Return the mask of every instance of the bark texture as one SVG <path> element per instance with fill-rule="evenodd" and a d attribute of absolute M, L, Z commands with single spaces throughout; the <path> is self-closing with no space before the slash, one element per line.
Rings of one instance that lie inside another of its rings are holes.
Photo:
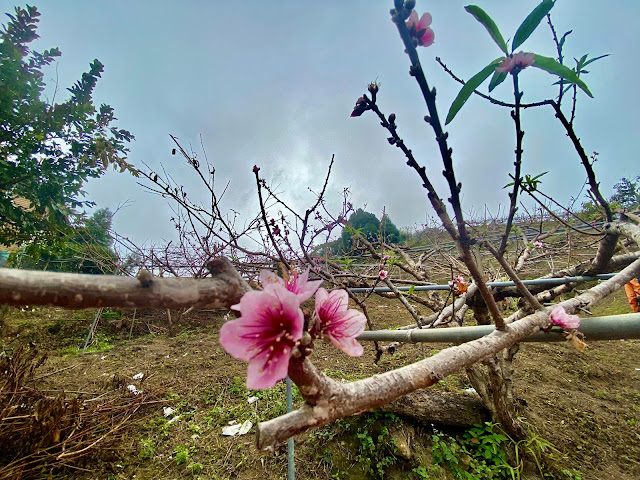
<path fill-rule="evenodd" d="M 0 269 L 0 303 L 17 306 L 26 305 L 38 305 L 57 306 L 74 309 L 109 306 L 114 307 L 175 309 L 179 308 L 202 307 L 217 309 L 227 308 L 238 303 L 243 294 L 251 289 L 226 258 L 218 258 L 208 264 L 213 277 L 202 279 L 174 278 L 157 278 L 152 276 L 150 272 L 144 270 L 135 278 L 119 276 L 94 275 L 20 270 L 4 268 Z"/>
<path fill-rule="evenodd" d="M 471 393 L 458 394 L 447 392 L 437 392 L 426 389 L 413 392 L 380 408 L 382 411 L 395 413 L 426 425 L 435 424 L 457 427 L 467 427 L 490 420 L 490 414 L 477 394 Z"/>

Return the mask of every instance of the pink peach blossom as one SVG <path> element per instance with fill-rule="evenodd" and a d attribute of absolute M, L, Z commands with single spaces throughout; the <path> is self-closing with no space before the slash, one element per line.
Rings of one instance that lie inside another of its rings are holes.
<path fill-rule="evenodd" d="M 301 338 L 304 321 L 303 314 L 300 308 L 300 296 L 288 290 L 282 284 L 276 283 L 262 291 L 251 291 L 244 294 L 236 308 L 241 314 L 240 318 L 225 323 L 220 330 L 220 343 L 226 351 L 234 357 L 249 362 L 246 386 L 250 389 L 261 389 L 273 387 L 277 382 L 287 376 L 289 361 L 292 349 Z"/>
<path fill-rule="evenodd" d="M 329 292 L 323 288 L 319 288 L 315 297 L 315 323 L 310 333 L 327 337 L 335 346 L 352 356 L 361 356 L 364 348 L 355 340 L 365 329 L 366 317 L 360 312 L 354 309 L 348 309 L 348 293 L 342 289 Z"/>
<path fill-rule="evenodd" d="M 448 281 L 449 287 L 454 291 L 455 295 L 460 295 L 468 290 L 468 285 L 465 281 L 463 275 L 457 275 L 455 279 Z"/>
<path fill-rule="evenodd" d="M 555 325 L 561 326 L 563 329 L 570 330 L 578 329 L 580 325 L 580 319 L 578 316 L 569 314 L 566 311 L 562 306 L 556 306 L 552 311 L 550 316 L 553 323 Z"/>
<path fill-rule="evenodd" d="M 517 66 L 517 71 L 523 70 L 525 68 L 534 64 L 535 60 L 535 53 L 525 53 L 521 51 L 521 52 L 509 57 L 505 57 L 502 61 L 498 67 L 496 67 L 496 71 L 504 73 L 512 73 Z"/>
<path fill-rule="evenodd" d="M 303 273 L 291 273 L 286 280 L 281 278 L 274 273 L 267 270 L 262 270 L 260 276 L 260 280 L 263 290 L 267 291 L 274 286 L 278 285 L 283 287 L 297 295 L 299 299 L 300 303 L 302 303 L 312 297 L 322 282 L 322 280 L 312 281 L 308 281 L 309 269 Z"/>
<path fill-rule="evenodd" d="M 537 241 L 533 243 L 533 246 L 536 248 L 541 248 L 543 247 L 543 243 L 539 241 Z"/>
<path fill-rule="evenodd" d="M 430 27 L 432 20 L 432 16 L 428 13 L 424 13 L 418 21 L 418 14 L 413 10 L 410 15 L 406 24 L 406 25 L 411 37 L 416 38 L 419 46 L 429 46 L 434 43 L 435 35 L 434 31 Z"/>
<path fill-rule="evenodd" d="M 388 272 L 385 270 L 383 269 L 379 271 L 379 276 L 380 280 L 385 280 L 388 276 Z"/>

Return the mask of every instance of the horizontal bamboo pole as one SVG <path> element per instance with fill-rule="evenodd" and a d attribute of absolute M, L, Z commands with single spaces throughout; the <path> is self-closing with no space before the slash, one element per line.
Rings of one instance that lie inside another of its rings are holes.
<path fill-rule="evenodd" d="M 496 330 L 491 324 L 481 326 L 446 328 L 399 330 L 385 330 L 365 331 L 358 337 L 358 341 L 385 341 L 411 343 L 462 343 L 480 338 L 492 333 Z M 597 317 L 582 319 L 579 331 L 585 335 L 588 341 L 603 340 L 640 339 L 640 313 L 627 314 Z M 526 342 L 553 342 L 566 341 L 561 327 L 553 327 L 549 332 L 539 332 L 522 340 Z"/>
<path fill-rule="evenodd" d="M 550 278 L 544 278 L 529 280 L 522 280 L 523 285 L 558 285 L 568 283 L 593 281 L 606 280 L 612 278 L 615 274 L 602 274 L 594 276 L 578 276 Z M 438 290 L 447 291 L 452 288 L 447 285 L 434 285 L 419 285 L 411 287 L 405 286 L 396 288 L 400 291 L 409 291 L 412 287 L 414 291 L 431 291 Z M 487 286 L 493 288 L 513 287 L 515 283 L 511 281 L 497 281 L 495 282 L 487 282 Z M 367 293 L 372 289 L 364 287 L 349 288 L 352 293 Z M 373 289 L 374 292 L 387 293 L 393 291 L 388 287 L 377 287 Z"/>

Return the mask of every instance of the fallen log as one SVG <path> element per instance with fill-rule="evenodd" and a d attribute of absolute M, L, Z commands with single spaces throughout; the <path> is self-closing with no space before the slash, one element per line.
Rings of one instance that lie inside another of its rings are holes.
<path fill-rule="evenodd" d="M 456 427 L 467 427 L 477 424 L 481 424 L 486 421 L 490 421 L 490 414 L 476 393 L 462 393 L 440 392 L 423 389 L 411 393 L 379 408 L 380 411 L 393 413 L 427 425 L 435 424 Z"/>

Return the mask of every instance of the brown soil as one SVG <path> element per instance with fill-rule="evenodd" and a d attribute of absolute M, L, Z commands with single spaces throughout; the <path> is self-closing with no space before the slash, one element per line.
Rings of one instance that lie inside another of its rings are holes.
<path fill-rule="evenodd" d="M 198 478 L 285 479 L 287 460 L 285 447 L 274 453 L 257 452 L 251 432 L 242 437 L 223 437 L 220 430 L 231 421 L 264 420 L 285 412 L 284 389 L 280 384 L 269 392 L 248 392 L 244 387 L 245 365 L 228 356 L 218 343 L 218 332 L 224 317 L 215 312 L 192 312 L 175 328 L 179 335 L 167 337 L 165 312 L 138 312 L 132 340 L 127 340 L 132 312 L 123 309 L 99 324 L 97 350 L 80 356 L 71 346 L 81 346 L 95 311 L 78 312 L 50 309 L 23 312 L 16 309 L 5 312 L 1 342 L 9 351 L 27 340 L 34 341 L 51 356 L 38 371 L 39 380 L 30 386 L 54 393 L 62 390 L 83 400 L 94 399 L 118 387 L 122 395 L 130 395 L 123 386 L 134 383 L 148 401 L 158 401 L 138 413 L 134 421 L 108 452 L 98 452 L 78 470 L 63 470 L 59 478 L 153 479 Z M 588 349 L 580 354 L 568 344 L 523 344 L 516 358 L 515 393 L 523 402 L 522 415 L 538 438 L 551 442 L 559 450 L 546 458 L 548 478 L 619 480 L 640 478 L 640 370 L 640 341 L 590 342 Z M 349 419 L 315 433 L 296 437 L 296 478 L 368 478 L 358 460 L 357 423 L 365 420 Z M 363 358 L 347 357 L 330 346 L 318 345 L 312 360 L 332 377 L 349 381 L 379 373 L 433 354 L 444 345 L 407 345 L 374 365 L 373 345 L 368 344 Z M 396 464 L 388 469 L 385 478 L 454 478 L 444 470 L 431 469 L 431 427 L 401 422 L 392 428 L 413 438 L 411 460 L 396 457 Z M 406 324 L 406 316 L 398 306 L 375 299 L 370 310 L 379 327 Z M 468 387 L 464 375 L 448 377 L 433 388 L 456 392 Z M 181 417 L 169 424 L 162 407 L 173 407 Z M 431 476 L 419 476 L 414 469 L 422 464 Z M 618 293 L 608 304 L 615 302 L 624 308 L 623 301 Z M 247 398 L 254 395 L 260 398 L 250 405 Z M 137 373 L 145 374 L 142 380 L 131 379 Z M 531 471 L 526 478 L 541 478 Z"/>

